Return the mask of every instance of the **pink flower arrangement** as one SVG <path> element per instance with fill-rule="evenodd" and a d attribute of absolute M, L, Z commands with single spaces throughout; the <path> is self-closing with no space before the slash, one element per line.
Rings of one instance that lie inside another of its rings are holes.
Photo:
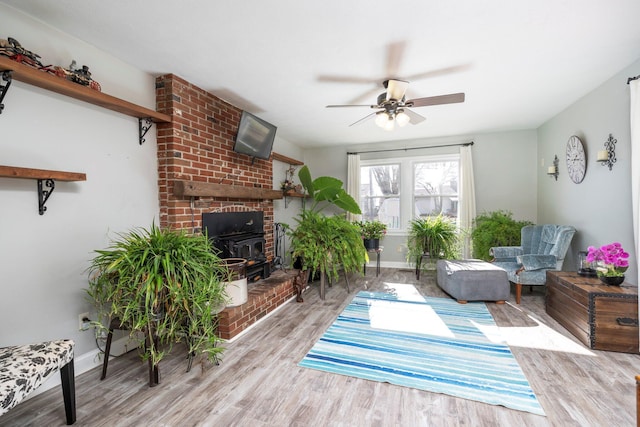
<path fill-rule="evenodd" d="M 600 248 L 595 248 L 593 245 L 588 247 L 587 261 L 595 264 L 598 276 L 617 277 L 623 276 L 629 265 L 628 262 L 629 254 L 625 252 L 620 243 L 616 242 L 610 244 L 601 246 Z"/>

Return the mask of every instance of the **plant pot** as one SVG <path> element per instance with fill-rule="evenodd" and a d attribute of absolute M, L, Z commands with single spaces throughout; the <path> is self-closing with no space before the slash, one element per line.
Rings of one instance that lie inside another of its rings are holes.
<path fill-rule="evenodd" d="M 616 276 L 612 277 L 606 276 L 599 276 L 599 279 L 605 284 L 609 286 L 619 286 L 624 282 L 625 276 Z"/>
<path fill-rule="evenodd" d="M 363 241 L 364 245 L 367 250 L 375 250 L 379 249 L 379 239 L 363 239 Z"/>
<path fill-rule="evenodd" d="M 226 307 L 235 307 L 246 303 L 248 299 L 248 288 L 246 274 L 246 266 L 247 260 L 240 258 L 225 258 L 221 260 L 227 267 L 230 273 L 229 281 L 222 282 L 225 286 L 226 292 L 229 297 L 229 300 Z"/>

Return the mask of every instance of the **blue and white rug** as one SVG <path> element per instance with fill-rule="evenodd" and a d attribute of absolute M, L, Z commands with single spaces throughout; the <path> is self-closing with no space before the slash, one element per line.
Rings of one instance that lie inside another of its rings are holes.
<path fill-rule="evenodd" d="M 445 394 L 543 415 L 543 411 L 523 372 L 506 344 L 496 334 L 498 329 L 484 303 L 459 304 L 451 299 L 420 296 L 417 292 L 396 294 L 360 291 L 298 365 L 304 367 Z"/>

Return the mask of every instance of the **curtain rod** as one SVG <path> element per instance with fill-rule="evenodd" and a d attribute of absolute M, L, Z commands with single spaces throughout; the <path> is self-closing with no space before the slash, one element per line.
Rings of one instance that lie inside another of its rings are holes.
<path fill-rule="evenodd" d="M 633 77 L 629 77 L 627 81 L 627 85 L 628 84 L 632 81 L 635 80 L 640 79 L 640 75 Z"/>
<path fill-rule="evenodd" d="M 355 152 L 347 152 L 347 155 L 366 153 L 374 153 L 394 151 L 404 151 L 421 149 L 432 148 L 437 148 L 455 146 L 473 146 L 474 142 L 473 141 L 466 143 L 461 143 L 451 144 L 439 145 L 420 147 L 398 148 L 394 149 L 376 150 L 365 151 Z"/>

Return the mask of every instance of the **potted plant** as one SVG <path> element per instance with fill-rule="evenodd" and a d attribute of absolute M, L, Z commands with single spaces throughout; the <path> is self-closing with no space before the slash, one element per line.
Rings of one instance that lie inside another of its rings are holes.
<path fill-rule="evenodd" d="M 220 340 L 216 333 L 217 312 L 223 308 L 227 299 L 222 281 L 229 280 L 229 271 L 213 251 L 206 235 L 189 235 L 185 232 L 162 229 L 152 224 L 150 229 L 137 229 L 118 236 L 107 249 L 94 251 L 98 254 L 91 260 L 88 294 L 96 308 L 100 321 L 95 325 L 104 328 L 115 318 L 130 328 L 132 337 L 137 337 L 145 343 L 143 358 L 150 360 L 151 366 L 156 367 L 165 354 L 175 342 L 186 341 L 190 354 L 205 353 L 212 361 L 223 350 L 218 344 Z"/>
<path fill-rule="evenodd" d="M 369 220 L 367 221 L 359 221 L 355 223 L 358 227 L 360 231 L 364 244 L 365 248 L 372 250 L 378 249 L 380 240 L 386 235 L 387 225 L 377 220 Z"/>
<path fill-rule="evenodd" d="M 625 273 L 629 265 L 628 261 L 629 255 L 622 247 L 620 243 L 616 242 L 610 244 L 601 246 L 599 249 L 589 245 L 586 260 L 594 265 L 598 276 L 602 282 L 608 285 L 619 285 L 623 283 L 625 278 Z"/>
<path fill-rule="evenodd" d="M 330 280 L 338 278 L 339 266 L 347 273 L 354 272 L 362 272 L 366 257 L 366 252 L 363 245 L 360 230 L 355 224 L 347 220 L 342 213 L 330 216 L 320 213 L 323 209 L 329 206 L 334 206 L 351 213 L 360 214 L 360 209 L 357 203 L 342 187 L 342 181 L 332 177 L 320 177 L 313 180 L 306 165 L 299 170 L 299 179 L 311 200 L 312 205 L 308 208 L 304 205 L 300 214 L 295 219 L 298 225 L 288 231 L 291 238 L 292 257 L 300 260 L 302 270 L 308 270 L 312 273 L 319 273 L 321 282 L 320 287 L 321 298 L 324 299 L 324 281 L 326 275 Z"/>
<path fill-rule="evenodd" d="M 534 225 L 529 221 L 518 221 L 512 218 L 512 212 L 499 210 L 478 215 L 474 220 L 473 228 L 471 234 L 473 245 L 473 257 L 487 261 L 490 261 L 492 258 L 489 252 L 491 247 L 506 246 L 516 246 L 520 244 L 521 236 L 521 229 L 527 225 Z"/>
<path fill-rule="evenodd" d="M 444 259 L 453 259 L 458 257 L 459 247 L 459 239 L 456 225 L 451 219 L 441 214 L 440 215 L 410 220 L 409 227 L 407 260 L 415 265 L 418 272 L 421 267 L 423 255 L 428 255 L 431 260 Z"/>

